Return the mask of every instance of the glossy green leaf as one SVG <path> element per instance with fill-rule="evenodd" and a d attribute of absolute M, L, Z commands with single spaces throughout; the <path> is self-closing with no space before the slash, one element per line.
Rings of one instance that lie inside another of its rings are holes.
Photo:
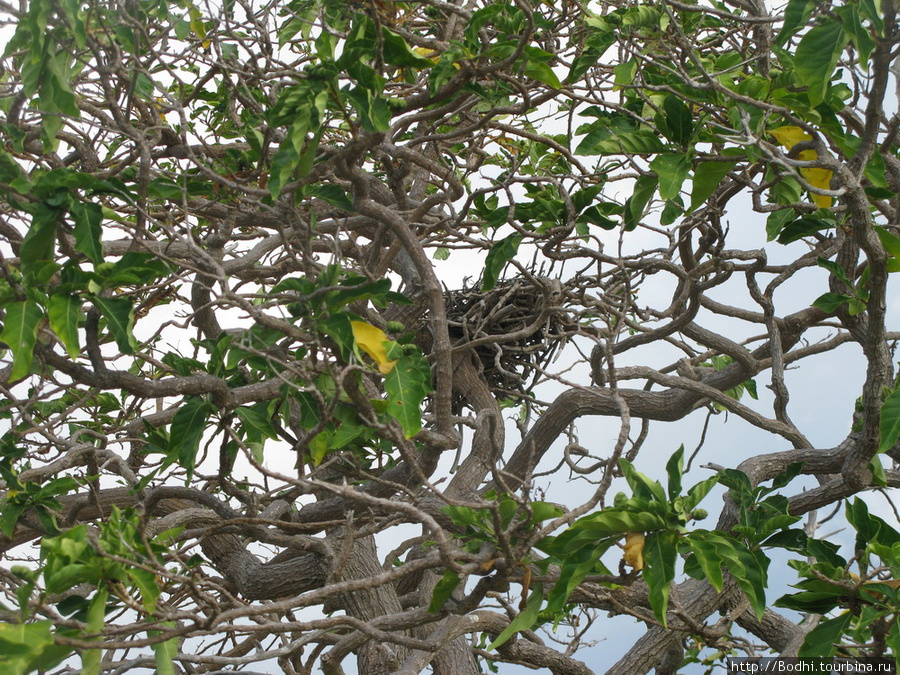
<path fill-rule="evenodd" d="M 727 175 L 734 167 L 737 162 L 720 162 L 706 161 L 700 163 L 694 171 L 692 182 L 691 202 L 689 212 L 693 211 L 706 202 Z"/>
<path fill-rule="evenodd" d="M 202 398 L 198 397 L 188 397 L 177 411 L 172 421 L 168 449 L 169 456 L 177 459 L 180 465 L 186 468 L 191 475 L 199 448 L 206 426 L 207 419 L 214 411 L 213 406 Z"/>
<path fill-rule="evenodd" d="M 412 438 L 422 429 L 422 416 L 421 405 L 425 398 L 431 391 L 431 372 L 427 361 L 419 354 L 406 354 L 399 358 L 394 366 L 385 377 L 385 389 L 388 395 L 388 414 L 402 426 L 405 438 Z"/>
<path fill-rule="evenodd" d="M 74 248 L 85 255 L 92 262 L 96 264 L 103 261 L 103 252 L 101 243 L 103 214 L 102 209 L 98 203 L 74 201 L 69 209 L 74 222 Z"/>
<path fill-rule="evenodd" d="M 836 311 L 840 306 L 853 300 L 852 296 L 841 294 L 837 294 L 828 292 L 818 297 L 811 305 L 829 313 Z"/>
<path fill-rule="evenodd" d="M 609 536 L 606 541 L 602 542 L 597 546 L 588 546 L 561 556 L 559 576 L 548 594 L 546 611 L 551 612 L 558 612 L 564 607 L 571 594 L 587 575 L 595 571 L 602 555 L 613 545 L 616 539 Z"/>
<path fill-rule="evenodd" d="M 778 243 L 785 244 L 791 243 L 802 238 L 823 230 L 833 228 L 835 223 L 821 219 L 809 217 L 802 217 L 784 225 L 777 237 Z"/>
<path fill-rule="evenodd" d="M 644 565 L 643 576 L 650 590 L 648 600 L 658 621 L 665 627 L 667 623 L 667 608 L 671 585 L 675 577 L 677 553 L 677 533 L 673 531 L 663 531 L 649 534 L 646 538 L 643 550 Z"/>
<path fill-rule="evenodd" d="M 878 452 L 884 452 L 892 448 L 897 444 L 897 440 L 900 439 L 900 387 L 897 387 L 885 400 L 881 407 L 881 420 L 879 426 L 881 433 L 881 441 L 878 445 Z"/>
<path fill-rule="evenodd" d="M 842 23 L 835 18 L 827 18 L 823 22 L 809 30 L 801 39 L 796 51 L 794 66 L 800 82 L 808 87 L 808 94 L 811 106 L 816 106 L 824 100 L 838 59 L 848 39 Z"/>
<path fill-rule="evenodd" d="M 644 175 L 637 179 L 632 196 L 626 201 L 624 213 L 624 230 L 629 231 L 634 230 L 640 222 L 644 215 L 645 209 L 655 193 L 658 182 L 657 175 Z"/>
<path fill-rule="evenodd" d="M 757 550 L 751 551 L 745 548 L 737 552 L 743 564 L 743 574 L 734 574 L 739 585 L 747 597 L 758 619 L 761 619 L 766 608 L 765 590 L 768 585 L 767 568 L 770 560 Z"/>
<path fill-rule="evenodd" d="M 784 12 L 784 20 L 781 30 L 776 39 L 776 44 L 780 46 L 784 43 L 805 26 L 815 5 L 814 0 L 789 0 Z"/>
<path fill-rule="evenodd" d="M 723 573 L 723 562 L 717 551 L 717 545 L 707 539 L 705 531 L 694 531 L 687 537 L 687 541 L 697 563 L 703 572 L 703 576 L 717 591 L 721 592 L 724 580 Z"/>
<path fill-rule="evenodd" d="M 554 555 L 563 556 L 576 550 L 586 544 L 592 544 L 612 534 L 623 534 L 627 532 L 645 532 L 663 529 L 668 525 L 665 514 L 649 510 L 627 510 L 611 507 L 577 520 L 569 529 L 552 540 L 550 546 Z"/>
<path fill-rule="evenodd" d="M 870 57 L 875 45 L 868 29 L 861 20 L 860 11 L 858 7 L 852 4 L 848 4 L 839 9 L 839 14 L 843 20 L 843 24 L 851 41 L 857 50 L 860 66 L 865 72 L 869 72 L 869 65 Z"/>
<path fill-rule="evenodd" d="M 235 408 L 234 412 L 241 420 L 248 438 L 267 438 L 274 439 L 279 436 L 273 427 L 271 420 L 267 415 L 265 409 L 265 401 L 262 406 L 258 404 L 251 407 L 243 406 Z"/>
<path fill-rule="evenodd" d="M 529 507 L 532 513 L 531 522 L 536 524 L 562 516 L 566 512 L 559 505 L 547 502 L 536 501 L 530 503 Z"/>
<path fill-rule="evenodd" d="M 100 586 L 97 591 L 88 609 L 86 630 L 90 634 L 96 634 L 101 632 L 105 623 L 106 600 L 109 596 L 105 586 Z M 81 656 L 82 666 L 81 675 L 99 675 L 101 669 L 102 649 L 83 649 Z"/>
<path fill-rule="evenodd" d="M 502 645 L 518 632 L 532 628 L 537 621 L 542 603 L 543 599 L 539 584 L 532 591 L 528 599 L 525 609 L 521 611 L 487 648 L 490 651 Z"/>
<path fill-rule="evenodd" d="M 44 203 L 39 203 L 34 210 L 31 226 L 23 239 L 19 253 L 21 268 L 27 282 L 35 281 L 35 276 L 41 262 L 53 260 L 54 254 L 57 228 L 60 221 L 61 211 Z"/>
<path fill-rule="evenodd" d="M 81 300 L 76 296 L 65 294 L 55 294 L 50 296 L 47 301 L 47 311 L 50 327 L 64 345 L 70 357 L 74 359 L 80 354 L 80 344 L 78 330 L 79 323 L 83 317 Z"/>
<path fill-rule="evenodd" d="M 382 56 L 386 64 L 396 66 L 423 69 L 429 68 L 434 65 L 432 61 L 426 58 L 421 57 L 412 51 L 404 39 L 399 35 L 390 31 L 386 27 L 382 27 Z"/>
<path fill-rule="evenodd" d="M 440 611 L 455 589 L 459 586 L 461 579 L 453 570 L 447 570 L 435 586 L 430 603 L 428 608 L 428 612 L 433 613 Z"/>
<path fill-rule="evenodd" d="M 529 78 L 533 79 L 548 85 L 556 89 L 560 89 L 562 84 L 553 70 L 547 63 L 528 60 L 524 69 L 524 75 Z"/>
<path fill-rule="evenodd" d="M 0 341 L 9 346 L 13 353 L 13 363 L 9 378 L 12 382 L 27 376 L 31 369 L 33 353 L 36 342 L 39 325 L 44 316 L 42 309 L 34 301 L 29 300 L 10 304 L 6 308 L 6 315 Z"/>
<path fill-rule="evenodd" d="M 871 543 L 877 544 L 887 547 L 893 547 L 900 544 L 900 532 L 881 518 L 869 512 L 867 504 L 861 498 L 856 497 L 846 504 L 845 512 L 847 519 L 857 532 L 856 550 L 861 552 Z"/>
<path fill-rule="evenodd" d="M 58 648 L 53 641 L 51 621 L 47 620 L 25 624 L 17 623 L 0 623 L 0 657 L 2 661 L 4 675 L 26 675 L 35 671 L 53 668 L 71 652 L 70 648 Z"/>
<path fill-rule="evenodd" d="M 575 155 L 615 155 L 626 154 L 649 155 L 664 152 L 666 148 L 658 136 L 648 129 L 642 129 L 615 131 L 606 126 L 595 126 L 587 135 L 576 148 Z"/>
<path fill-rule="evenodd" d="M 284 139 L 272 159 L 270 173 L 267 183 L 267 188 L 272 198 L 277 198 L 283 188 L 287 183 L 300 162 L 307 140 L 307 135 L 310 125 L 310 115 L 309 110 L 301 109 L 288 130 Z"/>
<path fill-rule="evenodd" d="M 830 657 L 835 655 L 838 646 L 844 633 L 850 626 L 854 616 L 849 612 L 845 612 L 839 616 L 832 619 L 823 620 L 819 625 L 807 634 L 798 652 L 799 657 Z"/>
<path fill-rule="evenodd" d="M 133 306 L 131 300 L 124 298 L 110 298 L 98 296 L 94 296 L 90 299 L 98 308 L 106 322 L 106 326 L 123 354 L 132 354 L 138 344 L 132 332 L 134 323 Z"/>
<path fill-rule="evenodd" d="M 682 154 L 661 154 L 650 162 L 650 166 L 656 173 L 658 177 L 659 190 L 661 198 L 668 200 L 677 198 L 690 170 L 690 161 Z"/>
<path fill-rule="evenodd" d="M 625 478 L 637 499 L 651 499 L 661 503 L 666 503 L 666 496 L 662 487 L 659 482 L 651 479 L 644 474 L 636 470 L 633 464 L 624 458 L 619 461 L 620 467 Z"/>
<path fill-rule="evenodd" d="M 685 103 L 676 96 L 670 94 L 664 99 L 661 130 L 669 140 L 681 146 L 687 146 L 693 134 L 693 118 L 690 110 Z"/>
<path fill-rule="evenodd" d="M 161 592 L 158 579 L 152 571 L 138 567 L 134 567 L 127 570 L 126 574 L 128 578 L 139 590 L 144 608 L 148 613 L 153 613 L 156 608 L 156 604 Z"/>
<path fill-rule="evenodd" d="M 156 675 L 176 675 L 174 660 L 178 652 L 178 637 L 173 637 L 163 642 L 157 643 L 152 645 L 156 668 Z"/>
<path fill-rule="evenodd" d="M 482 287 L 485 291 L 493 289 L 495 287 L 501 273 L 508 262 L 513 259 L 523 238 L 521 235 L 515 234 L 504 238 L 494 243 L 486 256 Z"/>
<path fill-rule="evenodd" d="M 682 487 L 682 477 L 684 466 L 684 447 L 682 444 L 677 451 L 670 457 L 666 465 L 667 481 L 667 491 L 670 502 L 680 495 Z"/>
<path fill-rule="evenodd" d="M 682 505 L 685 510 L 689 511 L 693 510 L 720 481 L 718 474 L 700 482 L 691 487 L 682 501 Z"/>

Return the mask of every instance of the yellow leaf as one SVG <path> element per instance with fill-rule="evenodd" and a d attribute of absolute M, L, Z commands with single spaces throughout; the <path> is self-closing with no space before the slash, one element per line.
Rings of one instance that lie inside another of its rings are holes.
<path fill-rule="evenodd" d="M 189 8 L 190 27 L 193 32 L 200 40 L 204 49 L 208 48 L 210 41 L 206 39 L 207 33 L 205 23 L 199 10 L 194 7 Z"/>
<path fill-rule="evenodd" d="M 628 532 L 625 537 L 624 552 L 623 557 L 626 564 L 630 566 L 636 571 L 642 570 L 644 565 L 642 554 L 645 541 L 645 537 L 643 533 L 639 532 Z"/>
<path fill-rule="evenodd" d="M 378 328 L 362 321 L 351 321 L 352 332 L 357 346 L 373 359 L 378 366 L 380 372 L 385 375 L 391 372 L 396 364 L 396 360 L 389 360 L 383 343 L 388 340 L 386 334 Z"/>
<path fill-rule="evenodd" d="M 789 125 L 776 128 L 769 131 L 769 134 L 776 138 L 779 143 L 788 149 L 792 148 L 797 144 L 804 141 L 812 140 L 812 136 L 801 128 L 793 125 Z"/>
<path fill-rule="evenodd" d="M 788 125 L 769 130 L 769 133 L 783 146 L 789 150 L 799 143 L 805 141 L 812 140 L 812 136 L 798 126 Z M 822 189 L 830 189 L 833 172 L 823 168 L 800 168 L 800 174 L 809 185 Z M 811 193 L 812 200 L 819 208 L 830 208 L 834 200 L 829 196 Z M 798 154 L 797 158 L 803 161 L 814 161 L 819 157 L 815 150 L 803 150 Z"/>

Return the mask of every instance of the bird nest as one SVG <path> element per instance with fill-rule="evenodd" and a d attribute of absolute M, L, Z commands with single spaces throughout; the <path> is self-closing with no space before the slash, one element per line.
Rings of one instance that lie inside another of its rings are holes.
<path fill-rule="evenodd" d="M 577 324 L 563 308 L 565 289 L 557 280 L 531 280 L 521 279 L 504 282 L 487 292 L 475 287 L 449 291 L 445 294 L 450 337 L 456 345 L 472 344 L 480 362 L 487 382 L 492 389 L 515 399 L 524 397 L 533 384 L 535 374 L 543 370 L 566 340 L 577 328 Z"/>

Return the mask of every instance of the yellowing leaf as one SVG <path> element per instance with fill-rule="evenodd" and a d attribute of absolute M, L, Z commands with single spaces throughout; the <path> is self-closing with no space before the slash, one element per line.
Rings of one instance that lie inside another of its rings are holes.
<path fill-rule="evenodd" d="M 787 125 L 770 130 L 769 133 L 783 146 L 789 150 L 801 142 L 812 140 L 812 136 L 801 128 L 793 125 Z M 809 185 L 821 189 L 830 189 L 833 172 L 823 168 L 800 168 L 800 174 Z M 811 193 L 812 200 L 819 208 L 830 208 L 834 200 L 829 196 Z M 803 150 L 796 157 L 803 161 L 815 161 L 818 157 L 816 150 Z"/>
<path fill-rule="evenodd" d="M 190 28 L 201 42 L 203 49 L 208 49 L 211 43 L 207 36 L 206 25 L 199 10 L 192 6 L 189 11 L 190 23 Z"/>
<path fill-rule="evenodd" d="M 352 332 L 357 346 L 373 359 L 378 366 L 380 372 L 385 375 L 391 372 L 396 364 L 396 360 L 389 360 L 383 343 L 388 340 L 386 334 L 378 328 L 362 321 L 351 321 Z"/>
<path fill-rule="evenodd" d="M 623 557 L 626 564 L 630 566 L 636 571 L 642 570 L 644 566 L 643 557 L 643 551 L 645 540 L 645 535 L 640 532 L 626 532 Z"/>
<path fill-rule="evenodd" d="M 788 125 L 769 130 L 769 134 L 775 138 L 783 146 L 788 149 L 792 148 L 797 144 L 804 141 L 812 140 L 812 136 L 801 128 L 793 125 Z"/>
<path fill-rule="evenodd" d="M 415 47 L 411 50 L 420 57 L 432 59 L 436 64 L 440 57 L 439 53 L 435 50 L 427 48 L 421 47 Z"/>

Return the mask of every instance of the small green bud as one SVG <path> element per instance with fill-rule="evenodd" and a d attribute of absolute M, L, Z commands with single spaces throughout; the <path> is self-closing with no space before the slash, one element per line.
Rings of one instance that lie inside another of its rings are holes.
<path fill-rule="evenodd" d="M 693 520 L 702 520 L 708 517 L 708 513 L 706 509 L 698 508 L 691 511 L 691 516 Z"/>
<path fill-rule="evenodd" d="M 403 323 L 396 321 L 389 321 L 386 325 L 386 332 L 395 334 L 403 332 L 406 329 Z"/>

